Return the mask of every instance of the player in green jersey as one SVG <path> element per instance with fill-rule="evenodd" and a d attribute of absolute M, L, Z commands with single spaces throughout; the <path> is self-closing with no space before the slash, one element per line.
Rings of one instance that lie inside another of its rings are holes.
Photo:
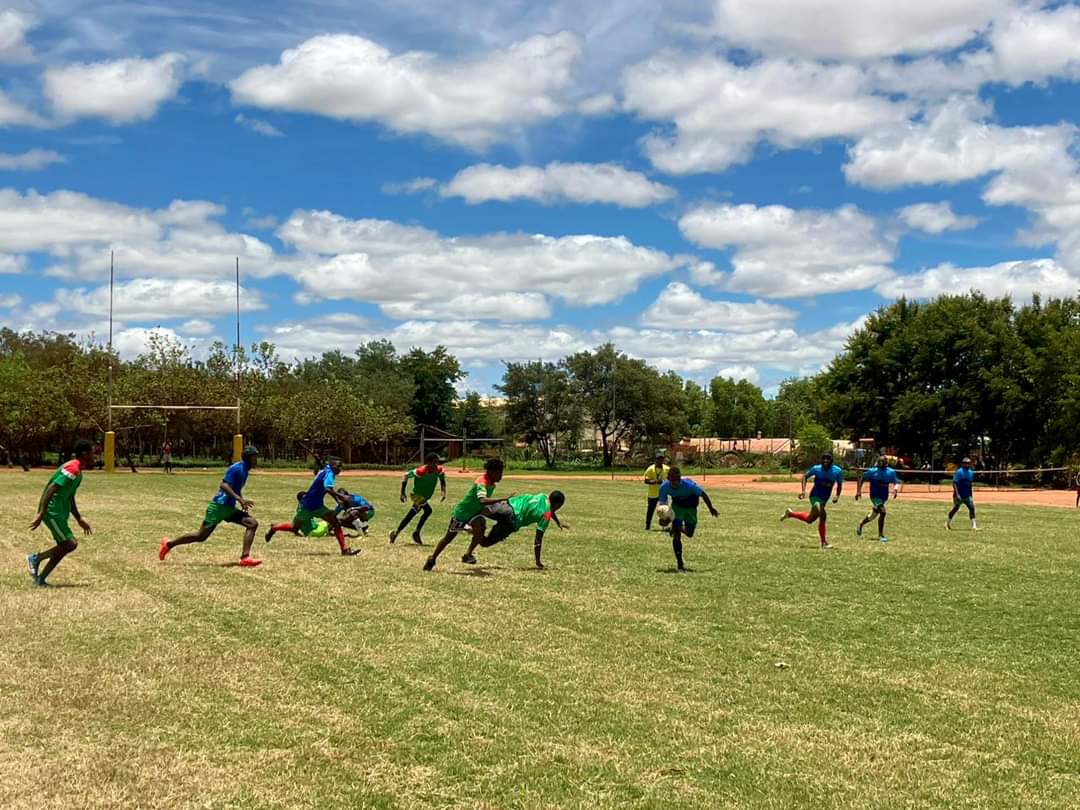
<path fill-rule="evenodd" d="M 403 504 L 407 501 L 406 490 L 409 480 L 413 481 L 413 490 L 411 495 L 412 507 L 395 530 L 390 533 L 389 540 L 391 544 L 395 542 L 399 534 L 404 531 L 415 516 L 420 513 L 420 519 L 412 535 L 412 541 L 418 545 L 424 544 L 420 533 L 433 511 L 429 502 L 434 495 L 436 484 L 441 488 L 441 500 L 445 501 L 447 496 L 445 472 L 439 465 L 441 461 L 437 453 L 428 453 L 423 466 L 407 471 L 401 482 L 400 500 Z"/>
<path fill-rule="evenodd" d="M 45 551 L 28 554 L 27 561 L 29 572 L 37 586 L 46 586 L 48 577 L 60 562 L 77 548 L 78 544 L 68 523 L 69 517 L 73 516 L 85 535 L 92 535 L 91 525 L 81 516 L 74 497 L 82 481 L 82 470 L 93 468 L 95 457 L 93 444 L 86 440 L 79 440 L 74 447 L 75 458 L 61 465 L 50 479 L 40 499 L 37 514 L 30 527 L 33 532 L 44 522 L 52 535 L 55 545 Z M 42 562 L 46 563 L 44 570 L 39 570 Z"/>
<path fill-rule="evenodd" d="M 434 569 L 438 557 L 461 531 L 471 531 L 474 538 L 483 536 L 486 526 L 481 513 L 485 507 L 506 500 L 492 497 L 496 486 L 503 476 L 504 466 L 501 459 L 489 459 L 485 464 L 485 471 L 474 483 L 454 509 L 447 532 L 424 563 L 424 571 L 430 571 Z"/>
<path fill-rule="evenodd" d="M 557 512 L 565 504 L 565 495 L 560 491 L 553 491 L 548 495 L 541 493 L 512 496 L 505 501 L 487 506 L 483 511 L 485 518 L 494 520 L 495 524 L 486 537 L 474 536 L 469 549 L 462 559 L 465 564 L 476 564 L 474 552 L 477 547 L 490 547 L 506 539 L 515 532 L 529 525 L 535 525 L 534 554 L 536 569 L 543 569 L 541 554 L 543 539 L 548 527 L 552 521 L 561 529 L 568 529 L 567 525 L 559 520 Z"/>

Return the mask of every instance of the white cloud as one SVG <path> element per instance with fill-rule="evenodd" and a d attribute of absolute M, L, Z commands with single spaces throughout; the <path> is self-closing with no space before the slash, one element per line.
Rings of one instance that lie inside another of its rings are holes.
<path fill-rule="evenodd" d="M 603 116 L 615 111 L 618 107 L 618 103 L 614 95 L 610 93 L 600 93 L 589 97 L 578 103 L 577 108 L 579 113 L 586 116 Z"/>
<path fill-rule="evenodd" d="M 76 245 L 105 245 L 111 241 L 124 238 L 146 240 L 158 239 L 162 228 L 148 212 L 101 200 L 77 192 L 58 191 L 43 195 L 32 190 L 23 195 L 11 188 L 0 190 L 0 252 L 49 252 L 63 257 Z"/>
<path fill-rule="evenodd" d="M 216 327 L 210 322 L 203 319 L 192 319 L 181 325 L 180 330 L 183 334 L 200 337 L 206 337 L 211 335 Z"/>
<path fill-rule="evenodd" d="M 717 372 L 717 376 L 737 381 L 744 380 L 756 384 L 760 381 L 760 372 L 754 366 L 748 365 L 738 365 L 722 368 Z"/>
<path fill-rule="evenodd" d="M 29 15 L 13 9 L 0 10 L 0 63 L 15 64 L 32 61 L 33 57 L 32 50 L 25 40 L 25 33 L 34 26 L 34 18 Z"/>
<path fill-rule="evenodd" d="M 463 294 L 446 300 L 405 301 L 381 303 L 381 310 L 388 316 L 396 319 L 409 320 L 413 319 L 458 320 L 462 318 L 499 320 L 504 322 L 542 320 L 549 318 L 552 314 L 550 305 L 545 295 L 531 292 L 508 292 L 493 294 L 475 292 Z"/>
<path fill-rule="evenodd" d="M 385 183 L 382 187 L 383 192 L 390 195 L 412 195 L 436 189 L 438 182 L 435 178 L 427 177 L 419 177 L 412 180 L 398 183 Z"/>
<path fill-rule="evenodd" d="M 635 245 L 625 238 L 582 235 L 555 237 L 537 234 L 494 234 L 476 237 L 444 237 L 428 229 L 381 220 L 350 220 L 326 211 L 296 212 L 278 231 L 279 238 L 305 251 L 333 256 L 324 262 L 302 266 L 295 275 L 308 291 L 329 299 L 350 298 L 400 307 L 454 300 L 466 295 L 496 295 L 504 293 L 534 293 L 557 296 L 576 307 L 610 303 L 635 290 L 643 280 L 671 271 L 680 263 L 663 252 Z M 540 312 L 539 299 L 534 296 L 522 302 L 525 312 Z"/>
<path fill-rule="evenodd" d="M 5 309 L 13 309 L 19 306 L 22 302 L 22 297 L 16 294 L 0 294 L 0 308 Z"/>
<path fill-rule="evenodd" d="M 25 126 L 38 128 L 47 126 L 47 122 L 41 117 L 15 101 L 0 90 L 0 127 Z"/>
<path fill-rule="evenodd" d="M 0 274 L 17 274 L 24 271 L 26 262 L 23 256 L 0 253 Z"/>
<path fill-rule="evenodd" d="M 188 279 L 137 278 L 125 283 L 116 284 L 113 299 L 115 319 L 137 322 L 180 319 L 198 315 L 205 316 L 231 315 L 235 312 L 236 300 L 235 284 L 219 281 Z M 55 300 L 66 309 L 84 315 L 107 317 L 109 306 L 109 286 L 105 285 L 89 290 L 82 288 L 57 290 Z M 264 309 L 265 305 L 257 290 L 241 287 L 240 294 L 241 309 L 245 311 Z"/>
<path fill-rule="evenodd" d="M 1032 164 L 1043 164 L 1057 160 L 1068 161 L 1068 151 L 1076 130 L 1070 125 L 1035 127 L 1003 127 L 981 120 L 991 113 L 989 106 L 973 98 L 956 97 L 937 107 L 925 121 L 883 130 L 863 138 L 851 148 L 844 172 L 850 182 L 881 189 L 917 184 L 954 183 L 974 179 L 994 172 L 1014 169 Z"/>
<path fill-rule="evenodd" d="M 1065 76 L 1076 79 L 1080 74 L 1080 8 L 1067 4 L 1054 9 L 1044 10 L 1031 6 L 1021 8 L 997 21 L 990 32 L 988 39 L 993 58 L 995 78 L 1016 85 L 1026 82 L 1040 82 L 1052 76 Z"/>
<path fill-rule="evenodd" d="M 715 25 L 718 32 L 732 43 L 771 53 L 816 58 L 860 60 L 954 48 L 967 42 L 988 25 L 996 14 L 1015 4 L 1009 0 L 910 0 L 903 2 L 891 0 L 715 0 Z"/>
<path fill-rule="evenodd" d="M 0 170 L 11 171 L 32 171 L 42 169 L 52 164 L 66 162 L 65 158 L 55 151 L 36 148 L 20 154 L 0 153 Z"/>
<path fill-rule="evenodd" d="M 761 207 L 746 205 L 703 205 L 689 211 L 679 221 L 679 229 L 687 239 L 700 246 L 716 249 L 735 248 L 730 277 L 721 277 L 709 266 L 695 268 L 696 280 L 720 281 L 728 289 L 777 298 L 814 297 L 822 294 L 868 288 L 889 278 L 892 272 L 888 266 L 894 256 L 895 244 L 879 232 L 877 223 L 850 205 L 833 211 L 797 210 L 777 205 Z"/>
<path fill-rule="evenodd" d="M 444 140 L 479 149 L 525 127 L 560 115 L 566 107 L 563 95 L 571 80 L 573 67 L 583 53 L 580 38 L 567 32 L 549 36 L 538 35 L 470 61 L 452 61 L 421 50 L 395 54 L 378 44 L 358 36 L 341 34 L 316 36 L 283 53 L 279 63 L 250 69 L 230 84 L 236 103 L 262 108 L 306 112 L 354 122 L 378 122 L 402 134 L 425 133 Z"/>
<path fill-rule="evenodd" d="M 979 218 L 972 216 L 962 216 L 955 214 L 949 201 L 935 203 L 922 203 L 910 205 L 903 208 L 898 212 L 899 220 L 910 229 L 922 231 L 931 234 L 939 234 L 949 231 L 967 230 L 976 227 L 979 223 Z"/>
<path fill-rule="evenodd" d="M 1030 260 L 1006 262 L 987 267 L 958 267 L 951 264 L 944 264 L 912 274 L 899 275 L 879 285 L 875 290 L 884 297 L 931 298 L 946 294 L 961 294 L 975 289 L 990 297 L 1010 297 L 1018 301 L 1028 299 L 1035 293 L 1056 297 L 1075 296 L 1080 292 L 1080 274 L 1071 272 L 1051 259 Z"/>
<path fill-rule="evenodd" d="M 267 121 L 247 116 L 239 112 L 234 119 L 235 123 L 258 134 L 270 137 L 283 137 L 284 133 Z"/>
<path fill-rule="evenodd" d="M 647 120 L 673 122 L 674 132 L 655 132 L 644 140 L 645 151 L 656 167 L 671 174 L 718 171 L 750 159 L 754 145 L 762 138 L 781 148 L 792 148 L 826 139 L 866 134 L 888 124 L 897 125 L 906 120 L 911 107 L 875 94 L 868 75 L 859 67 L 784 60 L 766 60 L 744 67 L 714 57 L 690 57 L 667 52 L 629 69 L 624 76 L 624 107 Z"/>
<path fill-rule="evenodd" d="M 491 201 L 532 200 L 546 204 L 569 203 L 608 203 L 626 207 L 646 207 L 672 198 L 676 194 L 672 188 L 650 180 L 644 175 L 613 163 L 594 164 L 554 162 L 542 167 L 525 165 L 512 168 L 498 165 L 482 164 L 471 166 L 461 171 L 440 190 L 444 197 L 458 196 L 473 204 Z"/>
<path fill-rule="evenodd" d="M 719 329 L 730 332 L 751 332 L 767 330 L 790 325 L 798 315 L 795 311 L 781 306 L 760 301 L 750 303 L 710 300 L 683 283 L 675 282 L 668 285 L 642 315 L 641 321 L 645 326 L 670 329 Z"/>
<path fill-rule="evenodd" d="M 153 59 L 130 58 L 93 63 L 73 64 L 48 68 L 44 77 L 44 90 L 56 113 L 63 118 L 95 117 L 104 119 L 114 124 L 124 124 L 152 118 L 161 104 L 175 96 L 181 83 L 184 59 L 180 54 L 168 53 Z"/>

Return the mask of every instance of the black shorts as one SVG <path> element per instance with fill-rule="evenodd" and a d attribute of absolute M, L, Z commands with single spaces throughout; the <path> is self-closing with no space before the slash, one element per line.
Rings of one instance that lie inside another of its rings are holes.
<path fill-rule="evenodd" d="M 448 527 L 448 533 L 453 534 L 460 533 L 458 532 L 472 531 L 472 523 L 482 516 L 478 515 L 466 521 L 460 521 L 455 518 L 451 517 Z"/>
<path fill-rule="evenodd" d="M 490 505 L 485 510 L 485 516 L 495 521 L 495 525 L 491 528 L 485 541 L 485 545 L 493 545 L 507 539 L 516 529 L 516 518 L 512 507 L 506 501 Z"/>

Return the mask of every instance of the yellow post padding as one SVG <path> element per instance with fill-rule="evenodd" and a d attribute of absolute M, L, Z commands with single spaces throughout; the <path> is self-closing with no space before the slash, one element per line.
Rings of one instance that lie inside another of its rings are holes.
<path fill-rule="evenodd" d="M 108 473 L 113 473 L 115 470 L 115 442 L 116 434 L 112 431 L 105 432 L 104 443 L 104 470 Z"/>
<path fill-rule="evenodd" d="M 233 438 L 233 446 L 232 459 L 233 463 L 240 461 L 243 452 L 244 444 L 244 439 L 243 434 L 235 434 Z"/>

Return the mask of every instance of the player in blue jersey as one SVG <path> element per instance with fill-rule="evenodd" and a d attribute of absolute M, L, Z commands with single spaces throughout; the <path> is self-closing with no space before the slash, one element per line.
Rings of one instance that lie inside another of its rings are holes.
<path fill-rule="evenodd" d="M 976 514 L 975 504 L 973 498 L 973 484 L 975 473 L 972 467 L 972 463 L 970 457 L 966 457 L 961 460 L 961 465 L 956 471 L 953 478 L 953 506 L 947 517 L 946 529 L 952 530 L 952 520 L 962 505 L 968 508 L 972 531 L 977 531 Z"/>
<path fill-rule="evenodd" d="M 698 521 L 697 509 L 700 501 L 704 502 L 713 518 L 718 517 L 718 513 L 708 496 L 700 486 L 690 478 L 682 477 L 679 467 L 671 467 L 668 471 L 667 478 L 660 486 L 658 494 L 659 505 L 667 505 L 670 499 L 674 518 L 671 525 L 672 545 L 679 571 L 684 571 L 683 550 L 681 538 L 684 533 L 689 539 L 694 536 Z"/>
<path fill-rule="evenodd" d="M 335 510 L 325 505 L 325 498 L 328 494 L 338 504 L 347 509 L 351 506 L 344 493 L 336 488 L 337 478 L 343 469 L 340 459 L 332 458 L 314 477 L 308 489 L 300 500 L 292 521 L 270 526 L 264 538 L 269 543 L 277 532 L 286 531 L 299 535 L 304 533 L 304 528 L 312 525 L 319 518 L 327 523 L 338 541 L 342 556 L 352 556 L 359 553 L 360 549 L 350 549 Z"/>
<path fill-rule="evenodd" d="M 873 509 L 863 518 L 855 533 L 861 537 L 865 526 L 872 521 L 876 514 L 878 521 L 878 540 L 883 543 L 887 542 L 884 530 L 888 502 L 890 498 L 890 485 L 893 500 L 900 494 L 900 479 L 885 457 L 880 456 L 875 466 L 864 471 L 858 482 L 855 500 L 861 499 L 864 482 L 869 481 L 869 495 Z"/>
<path fill-rule="evenodd" d="M 243 497 L 242 490 L 247 481 L 250 470 L 257 466 L 258 450 L 250 446 L 243 450 L 241 460 L 227 468 L 218 492 L 207 507 L 203 523 L 199 530 L 171 540 L 164 538 L 159 545 L 159 559 L 163 561 L 170 551 L 177 546 L 206 541 L 221 523 L 226 522 L 242 526 L 245 530 L 241 555 L 239 564 L 244 567 L 256 567 L 262 562 L 250 556 L 251 548 L 258 526 L 257 520 L 248 513 L 253 506 L 253 502 Z"/>
<path fill-rule="evenodd" d="M 340 524 L 344 527 L 350 528 L 357 532 L 356 537 L 367 535 L 367 524 L 373 519 L 375 512 L 375 507 L 362 496 L 345 490 L 340 490 L 346 499 L 346 504 L 339 503 L 335 510 Z"/>
<path fill-rule="evenodd" d="M 827 505 L 831 497 L 833 504 L 837 503 L 841 495 L 844 477 L 842 469 L 835 464 L 831 453 L 826 452 L 822 457 L 821 463 L 807 470 L 801 482 L 800 500 L 806 499 L 806 482 L 813 478 L 814 484 L 810 494 L 811 511 L 807 512 L 795 512 L 787 508 L 782 516 L 781 521 L 793 518 L 810 525 L 817 521 L 821 549 L 826 550 L 832 548 L 827 541 Z M 832 495 L 835 487 L 835 496 Z"/>

